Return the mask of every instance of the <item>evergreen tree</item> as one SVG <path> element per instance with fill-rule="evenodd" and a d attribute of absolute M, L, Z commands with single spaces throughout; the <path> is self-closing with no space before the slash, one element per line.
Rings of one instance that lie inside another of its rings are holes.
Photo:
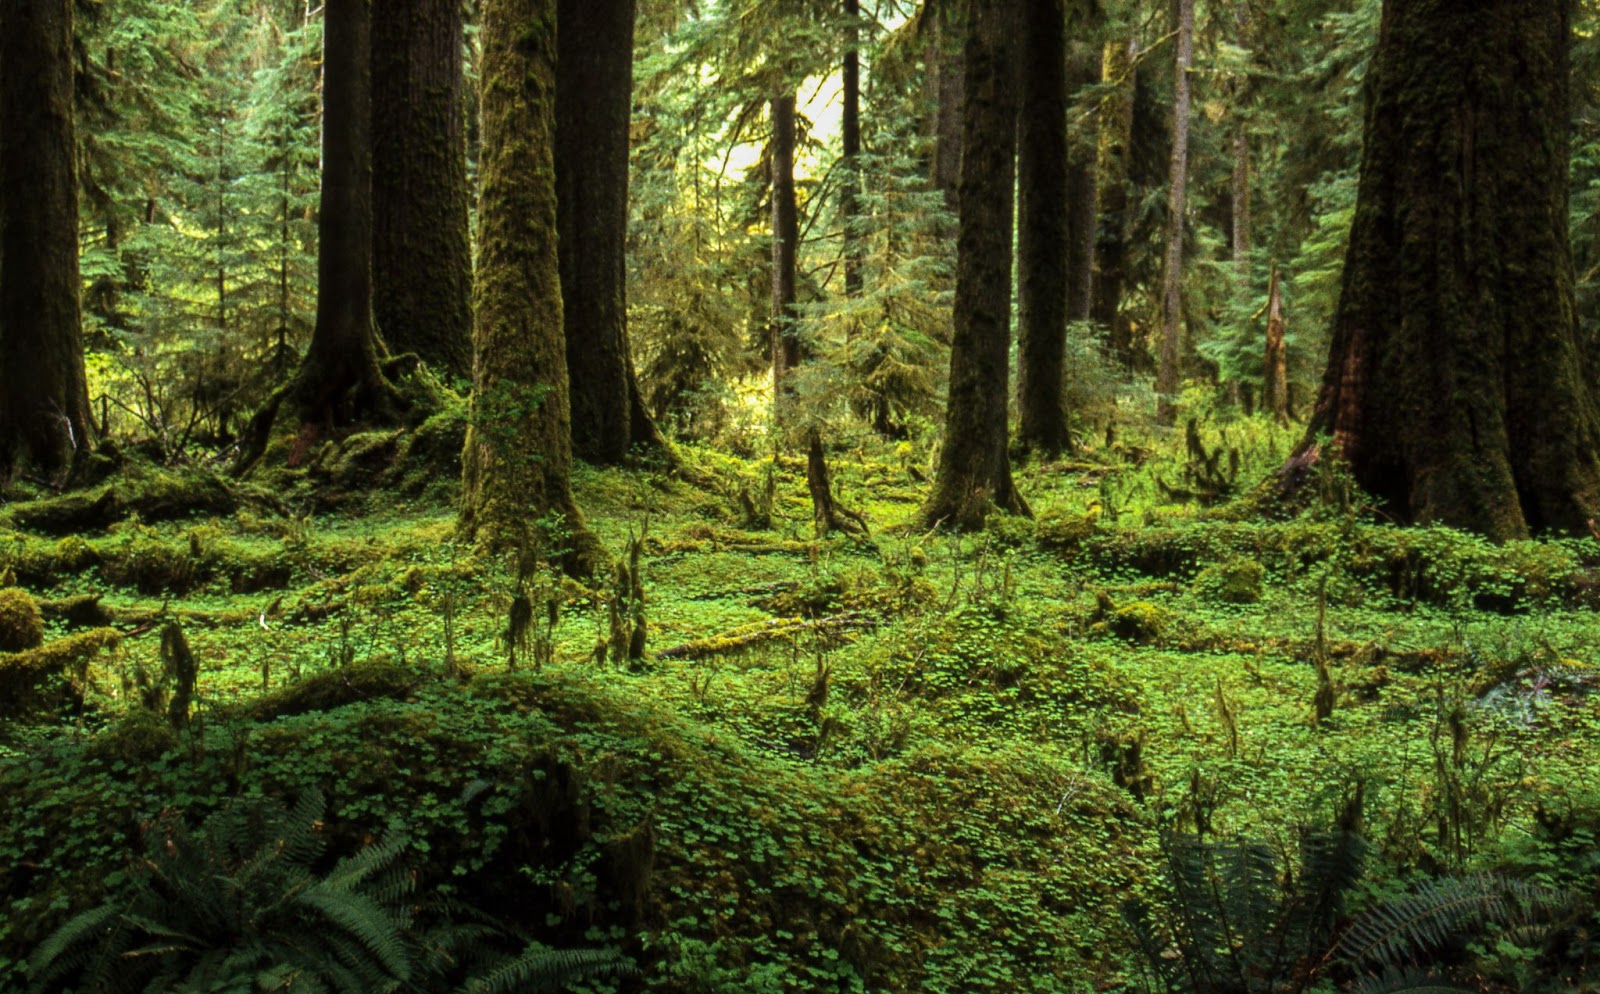
<path fill-rule="evenodd" d="M 597 542 L 588 531 L 570 490 L 571 432 L 557 240 L 556 182 L 554 172 L 556 53 L 556 0 L 487 0 L 482 13 L 482 138 L 472 413 L 465 451 L 460 527 L 463 537 L 490 549 L 513 549 L 522 556 L 552 554 L 561 547 L 568 569 L 591 573 L 602 556 Z"/>
<path fill-rule="evenodd" d="M 1540 528 L 1579 529 L 1600 510 L 1600 416 L 1577 338 L 1567 211 L 1570 1 L 1497 0 L 1465 7 L 1445 0 L 1388 0 L 1371 78 L 1359 196 L 1327 370 L 1307 444 L 1327 435 L 1362 486 L 1407 520 L 1445 523 L 1508 539 Z"/>
<path fill-rule="evenodd" d="M 963 528 L 980 527 L 991 507 L 1026 514 L 1029 507 L 1013 485 L 1007 449 L 1007 428 L 1014 165 L 1014 126 L 1018 97 L 1008 50 L 1021 25 L 1019 0 L 969 4 L 965 47 L 964 118 L 957 270 L 949 393 L 939 465 L 933 491 L 918 514 L 926 527 L 943 523 Z"/>
<path fill-rule="evenodd" d="M 94 442 L 85 375 L 80 317 L 77 163 L 73 113 L 73 6 L 71 0 L 10 0 L 0 7 L 0 483 L 32 471 L 54 477 L 64 474 Z"/>

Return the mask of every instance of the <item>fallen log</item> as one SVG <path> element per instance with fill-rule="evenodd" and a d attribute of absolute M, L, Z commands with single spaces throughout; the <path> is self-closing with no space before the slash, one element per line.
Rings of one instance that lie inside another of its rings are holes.
<path fill-rule="evenodd" d="M 655 655 L 660 659 L 696 659 L 733 652 L 766 642 L 785 638 L 805 632 L 824 632 L 873 628 L 882 624 L 880 620 L 860 611 L 853 611 L 815 619 L 772 619 L 755 626 L 747 626 L 710 638 L 694 640 L 667 649 Z"/>

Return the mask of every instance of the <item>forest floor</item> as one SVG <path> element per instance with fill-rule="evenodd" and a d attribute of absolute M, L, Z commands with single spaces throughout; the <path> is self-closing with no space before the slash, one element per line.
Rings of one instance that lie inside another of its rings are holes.
<path fill-rule="evenodd" d="M 1370 852 L 1352 911 L 1430 877 L 1495 869 L 1559 888 L 1594 879 L 1599 818 L 1600 545 L 1588 538 L 1493 544 L 1443 528 L 1399 529 L 1375 520 L 1333 479 L 1279 520 L 1206 510 L 1171 496 L 1208 472 L 1176 437 L 1083 454 L 1018 473 L 1038 520 L 999 517 L 979 535 L 908 531 L 923 490 L 910 447 L 873 443 L 831 454 L 837 495 L 872 524 L 872 536 L 814 539 L 802 464 L 686 451 L 699 483 L 638 471 L 580 469 L 575 488 L 591 524 L 622 563 L 639 537 L 647 655 L 630 663 L 610 647 L 614 612 L 633 609 L 607 576 L 586 586 L 540 568 L 520 579 L 454 545 L 449 472 L 402 479 L 404 446 L 385 436 L 357 436 L 307 470 L 232 491 L 199 472 L 127 468 L 102 492 L 0 505 L 0 587 L 19 585 L 43 605 L 54 655 L 0 655 L 13 702 L 0 733 L 0 990 L 20 985 L 24 958 L 52 929 L 123 881 L 145 830 L 173 809 L 198 817 L 233 797 L 323 792 L 334 849 L 403 830 L 421 879 L 561 946 L 620 944 L 642 968 L 623 988 L 705 992 L 1145 990 L 1146 969 L 1123 903 L 1171 907 L 1167 854 L 1181 833 L 1260 841 L 1291 874 L 1301 841 L 1361 797 Z M 166 619 L 176 619 L 200 667 L 195 717 L 179 735 L 140 707 L 174 690 L 161 648 Z M 1290 436 L 1261 422 L 1202 432 L 1203 449 L 1237 451 L 1237 480 L 1259 479 L 1286 454 Z M 1509 984 L 1530 954 L 1495 946 L 1474 961 L 1475 976 Z M 763 495 L 772 474 L 771 528 L 753 528 L 736 493 Z M 517 603 L 533 607 L 524 631 L 505 637 Z M 27 666 L 62 675 L 16 682 Z"/>

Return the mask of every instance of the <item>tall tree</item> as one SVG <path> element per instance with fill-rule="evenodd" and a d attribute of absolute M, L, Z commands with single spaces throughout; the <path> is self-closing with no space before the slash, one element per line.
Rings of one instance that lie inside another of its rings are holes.
<path fill-rule="evenodd" d="M 464 378 L 471 376 L 471 266 L 463 91 L 463 7 L 460 0 L 382 0 L 372 28 L 372 125 L 373 273 L 375 318 L 384 341 L 395 353 L 414 353 L 445 376 Z"/>
<path fill-rule="evenodd" d="M 1036 450 L 1050 457 L 1071 446 L 1062 392 L 1069 278 L 1069 181 L 1067 123 L 1068 90 L 1064 0 L 1024 0 L 1025 12 L 1021 59 L 1022 94 L 1017 135 L 1019 218 L 1017 254 L 1019 443 L 1024 450 Z"/>
<path fill-rule="evenodd" d="M 842 0 L 846 24 L 841 74 L 841 182 L 840 211 L 843 223 L 844 287 L 847 298 L 859 297 L 863 287 L 862 265 L 863 245 L 859 228 L 861 212 L 860 191 L 860 160 L 862 149 L 861 117 L 860 0 Z"/>
<path fill-rule="evenodd" d="M 83 357 L 78 249 L 78 187 L 73 112 L 73 0 L 6 0 L 0 7 L 0 483 L 28 471 L 55 476 L 71 469 L 75 457 L 93 443 Z"/>
<path fill-rule="evenodd" d="M 1162 328 L 1156 389 L 1158 394 L 1158 423 L 1172 425 L 1176 416 L 1176 398 L 1181 385 L 1180 368 L 1181 363 L 1183 246 L 1186 224 L 1187 176 L 1191 86 L 1189 72 L 1191 64 L 1194 23 L 1194 0 L 1176 0 L 1174 97 L 1165 263 L 1163 273 Z"/>
<path fill-rule="evenodd" d="M 1106 329 L 1108 348 L 1124 369 L 1131 369 L 1134 362 L 1132 325 L 1121 313 L 1122 296 L 1125 283 L 1132 207 L 1129 191 L 1135 101 L 1136 43 L 1128 39 L 1114 39 L 1106 43 L 1102 61 L 1102 79 L 1113 90 L 1100 103 L 1097 175 L 1097 203 L 1098 229 L 1094 252 L 1095 283 L 1090 315 L 1095 324 Z"/>
<path fill-rule="evenodd" d="M 1567 211 L 1570 0 L 1387 0 L 1372 68 L 1357 208 L 1350 239 L 1329 361 L 1307 443 L 1327 434 L 1359 484 L 1400 516 L 1418 522 L 1442 522 L 1505 539 L 1543 528 L 1578 530 L 1600 510 L 1600 409 L 1585 373 L 1575 317 Z"/>
<path fill-rule="evenodd" d="M 1097 229 L 1097 144 L 1091 136 L 1075 135 L 1070 128 L 1067 161 L 1068 244 L 1066 315 L 1069 322 L 1089 321 L 1091 317 Z M 1073 95 L 1099 82 L 1101 77 L 1101 57 L 1098 45 L 1078 43 L 1071 46 L 1067 58 L 1067 82 Z"/>
<path fill-rule="evenodd" d="M 567 551 L 564 563 L 573 572 L 591 572 L 603 557 L 572 496 L 570 415 L 558 249 L 555 167 L 556 0 L 487 0 L 482 11 L 480 184 L 473 400 L 464 456 L 460 530 L 465 538 L 487 548 L 549 554 L 558 540 Z"/>
<path fill-rule="evenodd" d="M 592 463 L 613 464 L 623 461 L 636 444 L 664 452 L 667 446 L 642 399 L 632 359 L 627 322 L 625 246 L 628 218 L 630 134 L 635 0 L 559 0 L 555 154 L 560 264 L 574 453 Z"/>
<path fill-rule="evenodd" d="M 769 106 L 772 131 L 770 145 L 772 250 L 771 273 L 771 314 L 770 337 L 775 403 L 779 403 L 789 389 L 788 374 L 799 363 L 800 351 L 793 308 L 796 300 L 797 256 L 799 233 L 794 178 L 794 161 L 796 138 L 796 100 L 792 93 L 772 99 Z"/>
<path fill-rule="evenodd" d="M 928 121 L 934 144 L 934 152 L 930 168 L 930 179 L 934 187 L 944 194 L 946 207 L 953 211 L 957 210 L 961 171 L 966 72 L 963 65 L 964 49 L 958 0 L 926 0 L 922 13 L 921 29 L 925 38 L 925 62 L 930 104 L 933 110 Z"/>
<path fill-rule="evenodd" d="M 918 515 L 926 526 L 943 523 L 963 528 L 980 527 L 991 507 L 1027 514 L 1029 508 L 1013 484 L 1007 449 L 1014 159 L 1014 130 L 1018 103 L 1010 50 L 1021 22 L 1020 0 L 967 4 L 964 62 L 966 70 L 958 243 L 949 393 L 939 467 L 931 494 Z"/>

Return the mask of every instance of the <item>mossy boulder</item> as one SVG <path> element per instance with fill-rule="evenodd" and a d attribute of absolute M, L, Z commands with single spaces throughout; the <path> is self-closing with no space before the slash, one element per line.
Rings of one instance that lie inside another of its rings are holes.
<path fill-rule="evenodd" d="M 331 710 L 356 701 L 378 699 L 403 700 L 414 691 L 422 679 L 416 671 L 385 660 L 372 660 L 310 676 L 240 706 L 235 714 L 259 721 L 269 721 L 277 717 Z"/>
<path fill-rule="evenodd" d="M 35 648 L 43 642 L 44 634 L 43 617 L 37 602 L 27 591 L 15 587 L 0 589 L 0 652 L 13 653 Z"/>
<path fill-rule="evenodd" d="M 178 743 L 177 733 L 169 723 L 151 711 L 144 708 L 136 708 L 92 740 L 85 749 L 86 756 L 108 762 L 121 761 L 133 763 L 150 762 L 175 749 Z"/>
<path fill-rule="evenodd" d="M 1042 514 L 1036 523 L 1035 540 L 1039 548 L 1054 551 L 1074 551 L 1099 531 L 1098 515 L 1092 514 L 1066 514 L 1056 511 Z"/>
<path fill-rule="evenodd" d="M 1195 584 L 1196 591 L 1206 598 L 1215 601 L 1232 604 L 1257 604 L 1262 598 L 1265 569 L 1261 563 L 1249 558 L 1237 557 L 1208 568 L 1197 577 Z"/>

